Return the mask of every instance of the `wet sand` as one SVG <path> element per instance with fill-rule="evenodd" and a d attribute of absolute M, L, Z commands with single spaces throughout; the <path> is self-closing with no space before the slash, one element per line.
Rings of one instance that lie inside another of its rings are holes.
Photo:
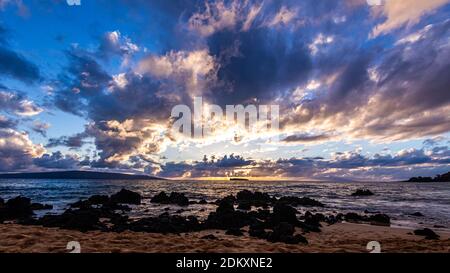
<path fill-rule="evenodd" d="M 119 233 L 94 231 L 85 233 L 55 228 L 47 228 L 35 226 L 25 226 L 13 224 L 0 224 L 0 252 L 20 253 L 41 252 L 61 253 L 69 252 L 66 248 L 68 241 L 78 241 L 81 246 L 81 252 L 87 253 L 96 252 L 105 253 L 128 252 L 152 253 L 156 252 L 173 253 L 219 252 L 224 253 L 300 253 L 317 252 L 324 253 L 347 252 L 368 252 L 365 247 L 369 241 L 378 241 L 381 245 L 381 252 L 412 252 L 416 253 L 431 252 L 450 252 L 450 232 L 436 231 L 441 236 L 440 240 L 428 240 L 412 234 L 412 230 L 377 226 L 346 223 L 341 223 L 329 226 L 324 226 L 321 233 L 309 233 L 305 235 L 310 244 L 289 245 L 281 243 L 271 243 L 266 241 L 245 236 L 237 237 L 229 235 L 225 235 L 224 231 L 210 230 L 177 235 L 171 234 L 158 234 L 134 232 L 128 232 Z M 200 239 L 209 234 L 216 236 L 217 240 Z"/>

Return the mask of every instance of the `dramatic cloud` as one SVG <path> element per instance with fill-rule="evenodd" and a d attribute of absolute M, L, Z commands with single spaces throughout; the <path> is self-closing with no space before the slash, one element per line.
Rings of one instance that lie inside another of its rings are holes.
<path fill-rule="evenodd" d="M 295 135 L 292 135 L 287 137 L 282 140 L 283 142 L 294 143 L 299 143 L 318 142 L 325 141 L 330 139 L 330 135 L 324 134 L 299 134 Z"/>
<path fill-rule="evenodd" d="M 218 84 L 212 94 L 211 100 L 221 105 L 228 104 L 250 103 L 256 99 L 263 102 L 276 98 L 281 90 L 294 86 L 299 85 L 306 80 L 311 69 L 311 63 L 307 49 L 299 36 L 293 40 L 287 38 L 281 33 L 275 33 L 263 27 L 245 32 L 224 31 L 216 33 L 208 38 L 208 44 L 212 55 L 219 59 L 221 64 L 217 72 Z"/>
<path fill-rule="evenodd" d="M 37 121 L 34 121 L 31 127 L 32 130 L 37 133 L 45 137 L 47 136 L 47 131 L 50 127 L 50 124 L 36 120 Z"/>
<path fill-rule="evenodd" d="M 256 163 L 252 160 L 247 160 L 240 156 L 231 154 L 231 155 L 216 159 L 214 156 L 209 159 L 205 155 L 203 161 L 196 161 L 191 163 L 185 162 L 176 163 L 170 162 L 162 166 L 158 174 L 159 175 L 170 177 L 194 177 L 211 176 L 216 177 L 225 176 L 248 175 L 247 167 L 250 167 Z"/>
<path fill-rule="evenodd" d="M 17 53 L 10 50 L 0 45 L 0 75 L 8 76 L 27 82 L 32 82 L 38 80 L 40 77 L 39 69 L 32 63 L 27 60 L 22 56 Z"/>
<path fill-rule="evenodd" d="M 25 97 L 21 94 L 15 92 L 3 90 L 0 89 L 0 111 L 3 111 L 21 116 L 34 116 L 42 112 L 44 110 L 37 106 L 31 101 Z"/>
<path fill-rule="evenodd" d="M 28 60 L 22 55 L 18 53 L 11 49 L 6 36 L 7 36 L 8 32 L 1 24 L 3 22 L 0 22 L 0 78 L 7 77 L 13 78 L 29 83 L 34 82 L 40 79 L 40 72 L 38 67 L 34 64 Z M 3 5 L 6 5 L 7 2 L 0 2 L 0 12 Z"/>
<path fill-rule="evenodd" d="M 14 120 L 4 116 L 0 114 L 0 129 L 15 128 L 17 126 L 18 122 L 17 120 Z"/>
<path fill-rule="evenodd" d="M 448 147 L 442 147 L 437 151 L 410 149 L 401 151 L 395 154 L 379 154 L 369 157 L 356 152 L 334 153 L 331 158 L 327 159 L 319 157 L 311 158 L 296 158 L 272 160 L 247 160 L 239 156 L 232 155 L 217 159 L 213 157 L 209 159 L 205 156 L 204 161 L 184 162 L 170 162 L 161 166 L 161 170 L 154 173 L 170 177 L 210 177 L 237 176 L 270 177 L 289 177 L 328 180 L 399 180 L 406 179 L 412 176 L 411 167 L 417 168 L 423 173 L 435 172 L 445 170 L 450 167 L 450 155 Z M 363 178 L 363 173 L 370 173 L 370 177 Z"/>
<path fill-rule="evenodd" d="M 103 58 L 110 58 L 115 55 L 119 56 L 123 58 L 122 63 L 122 67 L 128 64 L 132 55 L 140 50 L 138 46 L 132 42 L 130 38 L 123 36 L 120 32 L 116 30 L 116 31 L 109 32 L 105 34 L 101 41 L 98 51 L 99 56 Z"/>
<path fill-rule="evenodd" d="M 421 0 L 393 1 L 388 0 L 384 1 L 382 14 L 386 17 L 386 21 L 376 26 L 373 31 L 372 35 L 375 36 L 386 33 L 403 26 L 410 26 L 419 22 L 422 16 L 424 16 L 434 12 L 439 8 L 446 4 L 450 3 L 450 0 L 427 0 L 425 1 Z"/>
<path fill-rule="evenodd" d="M 75 157 L 70 155 L 64 155 L 60 152 L 59 151 L 52 154 L 45 154 L 40 157 L 33 160 L 33 163 L 38 167 L 44 168 L 47 169 L 74 169 L 78 167 L 79 167 L 79 162 L 78 158 Z"/>
<path fill-rule="evenodd" d="M 10 129 L 0 129 L 0 171 L 7 171 L 24 169 L 29 168 L 32 164 L 33 158 L 41 156 L 44 152 L 44 148 L 40 145 L 36 145 L 32 143 L 27 134 L 23 133 Z"/>
<path fill-rule="evenodd" d="M 62 110 L 77 115 L 86 115 L 87 104 L 86 99 L 92 98 L 101 94 L 104 90 L 105 86 L 110 82 L 111 78 L 94 59 L 90 54 L 76 49 L 72 49 L 66 53 L 69 61 L 68 73 L 61 74 L 59 79 L 60 86 L 57 86 L 58 90 L 55 95 L 55 105 Z"/>
<path fill-rule="evenodd" d="M 202 92 L 215 68 L 214 60 L 206 50 L 170 52 L 163 56 L 149 55 L 142 59 L 132 71 L 110 76 L 91 53 L 79 50 L 73 50 L 66 53 L 70 60 L 68 73 L 61 75 L 61 85 L 55 93 L 55 103 L 59 109 L 85 117 L 91 122 L 84 132 L 75 136 L 67 136 L 57 139 L 52 139 L 48 142 L 47 147 L 52 147 L 64 145 L 74 148 L 80 148 L 84 143 L 84 139 L 92 137 L 99 152 L 100 159 L 95 162 L 96 167 L 118 165 L 136 155 L 142 154 L 145 156 L 156 153 L 164 149 L 165 136 L 164 132 L 170 123 L 170 109 L 174 106 L 181 103 L 190 105 L 195 92 Z"/>
<path fill-rule="evenodd" d="M 226 176 L 252 176 L 299 177 L 315 179 L 340 179 L 377 180 L 402 179 L 414 175 L 442 171 L 449 167 L 448 134 L 450 130 L 450 91 L 449 0 L 411 1 L 386 1 L 385 5 L 371 7 L 366 0 L 331 1 L 327 0 L 279 0 L 275 1 L 201 0 L 183 1 L 143 0 L 95 1 L 96 13 L 105 20 L 100 24 L 87 18 L 76 25 L 65 21 L 72 34 L 52 34 L 52 42 L 55 36 L 66 36 L 71 48 L 60 39 L 52 44 L 46 36 L 38 42 L 39 53 L 31 52 L 23 43 L 28 38 L 23 30 L 18 31 L 20 40 L 10 42 L 9 30 L 0 25 L 0 78 L 1 82 L 24 92 L 13 91 L 0 84 L 0 129 L 11 134 L 0 139 L 18 139 L 20 135 L 29 142 L 9 151 L 4 170 L 20 169 L 28 164 L 29 168 L 101 168 L 146 172 L 169 177 Z M 172 108 L 180 103 L 193 109 L 193 97 L 202 97 L 205 104 L 230 105 L 278 105 L 280 110 L 280 130 L 276 132 L 249 132 L 230 121 L 222 121 L 217 116 L 205 118 L 205 126 L 211 126 L 215 133 L 199 139 L 170 131 L 175 119 L 170 117 Z M 53 12 L 53 1 L 43 1 L 45 13 L 51 23 L 62 21 Z M 83 128 L 61 136 L 60 132 L 73 125 L 66 123 L 66 114 L 75 114 L 73 128 Z M 0 12 L 8 12 L 22 1 L 0 1 Z M 30 2 L 36 16 L 43 16 L 42 7 Z M 48 152 L 29 139 L 42 139 Z M 218 150 L 217 154 L 230 156 L 200 158 L 201 154 L 213 154 Z M 36 27 L 22 21 L 17 27 L 29 27 L 31 33 Z M 38 153 L 26 153 L 31 147 L 41 148 Z M 79 12 L 85 16 L 90 7 L 86 6 Z M 18 132 L 27 127 L 30 135 Z M 63 154 L 68 147 L 73 155 Z M 48 27 L 45 19 L 39 27 Z M 30 55 L 39 63 L 29 62 Z M 50 122 L 55 130 L 47 130 Z M 360 149 L 355 148 L 356 143 L 362 143 Z"/>
<path fill-rule="evenodd" d="M 159 56 L 151 55 L 140 61 L 136 69 L 136 73 L 147 75 L 156 79 L 166 81 L 173 81 L 173 88 L 176 89 L 185 88 L 179 91 L 191 96 L 200 95 L 205 90 L 206 84 L 214 80 L 214 74 L 216 70 L 216 66 L 215 59 L 211 56 L 207 50 L 198 50 L 189 52 L 184 51 L 174 52 L 172 51 L 163 56 Z M 166 92 L 170 90 L 170 85 L 164 88 L 168 90 Z"/>
<path fill-rule="evenodd" d="M 347 137 L 352 136 L 358 138 L 375 138 L 395 140 L 441 134 L 450 131 L 449 122 L 450 92 L 448 92 L 449 80 L 444 75 L 449 73 L 450 66 L 446 60 L 450 57 L 450 48 L 448 42 L 450 20 L 442 23 L 428 26 L 423 30 L 419 31 L 420 37 L 412 41 L 399 43 L 391 49 L 384 52 L 383 57 L 375 59 L 375 55 L 362 52 L 330 76 L 322 80 L 322 86 L 307 99 L 294 106 L 294 111 L 283 117 L 281 124 L 288 127 L 292 126 L 307 132 L 310 128 L 326 130 L 337 127 L 339 133 Z"/>
<path fill-rule="evenodd" d="M 50 138 L 46 146 L 48 148 L 52 148 L 60 146 L 64 146 L 75 149 L 80 148 L 86 143 L 85 140 L 88 136 L 87 134 L 83 132 L 84 133 L 80 133 L 73 136 L 65 136 L 58 138 Z"/>

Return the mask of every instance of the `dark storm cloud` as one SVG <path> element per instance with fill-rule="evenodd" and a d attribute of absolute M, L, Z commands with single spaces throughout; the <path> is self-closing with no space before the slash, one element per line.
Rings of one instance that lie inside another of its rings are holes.
<path fill-rule="evenodd" d="M 209 160 L 205 155 L 203 161 L 196 161 L 192 163 L 182 162 L 177 163 L 173 162 L 169 162 L 161 166 L 162 169 L 159 175 L 163 176 L 172 177 L 179 177 L 189 173 L 189 176 L 195 177 L 202 176 L 223 176 L 232 175 L 232 173 L 236 173 L 236 169 L 243 167 L 249 167 L 255 164 L 255 161 L 250 159 L 246 159 L 241 156 L 232 154 L 230 156 L 226 155 L 220 158 L 211 157 Z"/>
<path fill-rule="evenodd" d="M 202 162 L 207 165 L 212 165 L 218 167 L 240 167 L 250 165 L 255 161 L 251 160 L 247 160 L 241 156 L 232 154 L 228 156 L 226 154 L 225 156 L 214 161 L 214 160 L 209 162 L 205 160 Z M 206 157 L 205 155 L 205 159 L 208 159 Z"/>
<path fill-rule="evenodd" d="M 281 128 L 295 127 L 293 132 L 303 132 L 302 124 L 321 132 L 348 130 L 339 135 L 354 137 L 379 137 L 399 139 L 439 134 L 450 130 L 448 77 L 450 53 L 448 38 L 449 21 L 426 28 L 417 40 L 392 42 L 380 39 L 368 41 L 367 37 L 374 25 L 367 23 L 368 9 L 365 1 L 349 1 L 344 4 L 334 1 L 312 1 L 267 1 L 260 7 L 261 1 L 230 1 L 220 2 L 156 1 L 121 1 L 138 12 L 150 12 L 158 17 L 144 16 L 155 21 L 151 28 L 158 29 L 155 40 L 157 51 L 136 62 L 144 64 L 145 70 L 127 69 L 118 75 L 111 75 L 103 65 L 104 58 L 113 55 L 123 56 L 131 53 L 117 33 L 106 33 L 92 54 L 78 49 L 67 52 L 69 67 L 60 77 L 61 86 L 55 94 L 55 104 L 62 110 L 85 117 L 90 124 L 82 135 L 49 140 L 48 147 L 60 145 L 80 148 L 88 137 L 93 137 L 100 158 L 87 162 L 96 167 L 123 167 L 124 160 L 140 169 L 143 163 L 135 158 L 139 154 L 153 154 L 159 152 L 160 143 L 153 140 L 155 132 L 147 127 L 156 124 L 166 124 L 172 106 L 180 103 L 190 105 L 193 93 L 200 94 L 208 101 L 222 105 L 273 102 L 279 103 L 283 111 Z M 336 154 L 333 159 L 309 158 L 263 162 L 259 164 L 274 174 L 301 175 L 307 174 L 316 175 L 315 170 L 325 171 L 329 168 L 351 170 L 362 167 L 398 167 L 402 165 L 442 164 L 448 159 L 428 155 L 419 149 L 402 155 L 376 155 L 369 158 L 358 153 Z M 212 162 L 180 163 L 166 163 L 162 173 L 169 176 L 186 172 L 193 174 L 221 174 L 256 164 L 242 159 L 223 159 Z M 184 71 L 186 64 L 201 70 L 199 62 L 188 58 L 190 52 L 205 51 L 197 60 L 211 58 L 214 64 L 211 69 L 201 75 L 202 84 L 187 86 L 198 79 L 194 73 Z M 330 140 L 331 136 L 324 134 L 290 134 L 283 142 L 310 142 Z M 322 85 L 302 101 L 294 100 L 293 91 L 308 85 L 314 79 Z M 355 9 L 355 13 L 348 13 L 349 9 Z"/>
<path fill-rule="evenodd" d="M 168 109 L 170 109 L 179 102 L 176 97 L 171 98 L 171 94 L 177 94 L 172 90 L 163 90 L 164 83 L 155 80 L 147 76 L 141 76 L 133 73 L 129 73 L 124 76 L 127 81 L 127 86 L 123 88 L 117 87 L 112 87 L 111 92 L 100 94 L 89 101 L 88 109 L 90 118 L 96 121 L 107 120 L 114 120 L 123 121 L 130 118 L 146 118 L 154 120 L 167 120 L 170 115 Z"/>
<path fill-rule="evenodd" d="M 4 116 L 0 115 L 0 129 L 4 129 L 9 128 L 14 129 L 18 125 L 18 121 Z"/>
<path fill-rule="evenodd" d="M 33 63 L 28 60 L 22 55 L 16 52 L 9 47 L 8 39 L 7 38 L 8 34 L 8 30 L 2 26 L 0 21 L 0 77 L 9 77 L 17 79 L 23 81 L 27 83 L 31 83 L 40 80 L 40 72 L 38 67 Z"/>
<path fill-rule="evenodd" d="M 294 135 L 291 135 L 287 137 L 282 140 L 283 142 L 294 143 L 301 143 L 325 141 L 330 139 L 330 136 L 326 134 L 315 134 L 317 135 L 311 134 L 298 134 Z"/>
<path fill-rule="evenodd" d="M 438 145 L 446 140 L 446 137 L 441 136 L 438 136 L 424 140 L 423 145 L 426 146 L 432 147 Z"/>
<path fill-rule="evenodd" d="M 351 152 L 342 154 L 336 156 L 334 161 L 328 163 L 326 167 L 337 168 L 352 168 L 363 167 L 386 166 L 404 166 L 420 164 L 431 163 L 439 163 L 439 159 L 435 159 L 430 156 L 425 154 L 424 150 L 410 149 L 412 150 L 406 150 L 394 155 L 389 154 L 385 155 L 376 154 L 370 158 L 355 152 Z"/>
<path fill-rule="evenodd" d="M 118 56 L 122 57 L 126 61 L 135 53 L 139 51 L 139 47 L 131 41 L 131 39 L 122 35 L 119 31 L 112 31 L 105 33 L 101 39 L 100 38 L 100 43 L 97 54 L 98 54 L 100 58 L 109 59 L 114 56 Z"/>
<path fill-rule="evenodd" d="M 155 40 L 153 42 L 157 45 L 161 52 L 166 52 L 172 50 L 179 50 L 186 46 L 191 46 L 197 43 L 192 37 L 181 25 L 185 21 L 191 16 L 191 14 L 203 6 L 204 0 L 193 0 L 189 1 L 181 0 L 174 0 L 170 1 L 162 0 L 120 0 L 128 9 L 128 15 L 134 20 L 140 21 L 140 28 L 142 32 L 140 36 L 146 36 L 151 32 Z M 110 5 L 108 0 L 107 5 Z"/>
<path fill-rule="evenodd" d="M 378 70 L 380 74 L 380 81 L 377 86 L 383 91 L 379 92 L 379 107 L 374 111 L 378 120 L 367 127 L 368 132 L 378 134 L 386 130 L 399 134 L 423 136 L 440 134 L 450 130 L 450 117 L 448 113 L 450 102 L 450 78 L 445 75 L 450 75 L 450 63 L 445 60 L 450 60 L 450 48 L 448 44 L 448 38 L 450 34 L 450 19 L 442 23 L 427 27 L 420 31 L 418 41 L 404 41 L 388 53 Z M 409 123 L 397 126 L 392 125 L 397 120 L 404 119 L 413 117 Z"/>
<path fill-rule="evenodd" d="M 450 148 L 447 146 L 437 146 L 439 147 L 434 147 L 432 150 L 434 154 L 439 156 L 442 157 L 448 157 L 450 160 Z"/>
<path fill-rule="evenodd" d="M 129 71 L 119 75 L 115 78 L 107 73 L 103 68 L 96 56 L 80 49 L 76 49 L 66 52 L 69 59 L 69 66 L 66 72 L 60 75 L 59 85 L 54 97 L 55 105 L 61 110 L 85 117 L 90 122 L 84 133 L 73 136 L 64 136 L 58 139 L 50 139 L 47 146 L 52 147 L 63 145 L 71 147 L 78 148 L 84 144 L 83 139 L 92 137 L 99 152 L 100 159 L 95 162 L 96 167 L 117 165 L 122 160 L 136 152 L 147 153 L 154 153 L 158 151 L 158 143 L 156 139 L 154 144 L 144 144 L 145 140 L 153 138 L 154 130 L 144 128 L 155 123 L 167 123 L 170 116 L 170 109 L 175 105 L 179 104 L 181 99 L 187 99 L 186 87 L 175 84 L 170 80 L 156 79 L 151 75 L 142 75 Z"/>
<path fill-rule="evenodd" d="M 98 124 L 92 125 L 86 130 L 87 134 L 94 137 L 96 146 L 100 151 L 99 155 L 101 159 L 106 159 L 112 157 L 116 155 L 120 155 L 127 154 L 138 149 L 141 145 L 144 137 L 140 135 L 130 135 L 126 134 L 126 130 L 118 124 L 112 124 L 105 122 L 99 122 Z"/>
<path fill-rule="evenodd" d="M 335 84 L 335 88 L 328 99 L 327 106 L 332 113 L 336 112 L 344 108 L 348 109 L 355 105 L 358 98 L 363 98 L 368 94 L 364 94 L 365 88 L 365 84 L 369 84 L 368 70 L 370 62 L 372 59 L 370 55 L 366 52 L 361 52 L 347 65 L 345 65 L 342 73 Z"/>
<path fill-rule="evenodd" d="M 76 158 L 72 156 L 68 155 L 64 155 L 60 152 L 59 151 L 51 154 L 44 154 L 42 157 L 33 159 L 33 163 L 38 167 L 49 169 L 73 169 L 78 167 L 79 165 L 79 160 Z"/>
<path fill-rule="evenodd" d="M 428 150 L 422 149 L 411 149 L 403 150 L 395 154 L 376 154 L 371 157 L 368 157 L 356 152 L 348 152 L 335 155 L 332 161 L 328 162 L 326 165 L 327 168 L 340 168 L 347 169 L 361 167 L 396 167 L 426 164 L 434 165 L 449 164 L 450 160 L 448 147 L 440 147 L 437 149 Z"/>
<path fill-rule="evenodd" d="M 172 83 L 155 79 L 148 75 L 138 75 L 131 71 L 123 74 L 122 77 L 126 81 L 126 85 L 122 87 L 113 82 L 113 77 L 107 73 L 99 62 L 89 53 L 78 50 L 73 50 L 66 53 L 69 59 L 69 65 L 67 73 L 60 75 L 60 81 L 62 84 L 55 96 L 55 104 L 62 110 L 79 115 L 86 116 L 89 120 L 98 121 L 117 120 L 122 122 L 127 119 L 139 118 L 160 119 L 167 119 L 171 113 L 166 110 L 180 102 L 177 100 L 178 90 L 170 88 Z M 164 89 L 164 85 L 169 85 L 168 89 Z"/>
<path fill-rule="evenodd" d="M 283 91 L 294 88 L 307 80 L 312 67 L 305 39 L 297 28 L 292 30 L 289 25 L 296 12 L 294 0 L 269 3 L 262 8 L 261 14 L 254 19 L 254 26 L 243 29 L 247 18 L 241 16 L 234 28 L 219 29 L 204 39 L 195 38 L 194 40 L 204 40 L 209 52 L 217 63 L 218 71 L 213 71 L 215 82 L 208 82 L 206 98 L 221 105 L 247 103 L 257 99 L 261 102 L 273 100 Z M 90 131 L 86 133 L 95 138 L 95 143 L 102 159 L 124 155 L 142 147 L 144 135 L 132 131 L 126 138 L 113 131 L 103 128 L 106 121 L 124 122 L 128 120 L 138 121 L 159 122 L 166 120 L 170 113 L 166 110 L 180 103 L 191 105 L 190 95 L 192 91 L 179 82 L 191 80 L 191 74 L 173 74 L 166 78 L 159 78 L 149 74 L 139 75 L 129 71 L 121 75 L 121 80 L 126 83 L 121 86 L 114 82 L 113 77 L 107 74 L 93 55 L 74 50 L 68 53 L 70 62 L 67 74 L 61 76 L 62 86 L 55 96 L 55 103 L 62 110 L 84 116 L 93 122 Z M 160 11 L 159 15 L 177 19 L 171 27 L 183 28 L 182 24 L 186 23 L 195 12 L 205 12 L 206 7 L 203 2 L 197 6 L 187 5 L 185 1 L 171 2 L 155 1 L 151 8 Z M 107 33 L 100 42 L 98 56 L 106 56 L 112 54 L 123 54 L 122 49 L 117 42 L 119 33 Z M 242 5 L 247 13 L 258 4 L 263 3 L 257 1 L 244 4 L 228 1 L 224 5 L 230 8 L 233 4 Z M 128 5 L 144 8 L 150 4 L 124 1 Z M 49 141 L 50 146 L 64 144 L 64 139 Z M 275 17 L 282 11 L 288 12 L 288 19 L 281 16 Z M 151 147 L 148 151 L 157 151 Z M 174 67 L 180 64 L 174 62 Z"/>
<path fill-rule="evenodd" d="M 27 98 L 23 93 L 14 91 L 8 89 L 4 89 L 0 88 L 0 110 L 9 114 L 15 115 L 26 116 L 32 116 L 40 113 L 43 110 L 32 101 Z"/>
<path fill-rule="evenodd" d="M 23 169 L 29 167 L 32 161 L 32 158 L 26 154 L 25 154 L 20 150 L 16 150 L 12 148 L 3 148 L 3 146 L 0 150 L 0 171 L 5 172 L 9 171 L 13 171 Z"/>
<path fill-rule="evenodd" d="M 57 138 L 50 138 L 46 146 L 48 148 L 52 148 L 60 146 L 64 146 L 75 149 L 80 148 L 86 143 L 85 138 L 89 137 L 88 136 L 85 132 L 77 134 L 76 134 L 72 136 L 64 136 Z"/>
<path fill-rule="evenodd" d="M 163 177 L 181 177 L 185 175 L 188 172 L 194 168 L 191 164 L 184 162 L 169 162 L 165 164 L 164 164 L 161 171 L 157 174 Z"/>
<path fill-rule="evenodd" d="M 161 165 L 162 171 L 158 174 L 166 177 L 199 176 L 230 176 L 244 174 L 249 176 L 300 177 L 305 177 L 323 179 L 329 178 L 336 179 L 350 179 L 354 173 L 361 172 L 362 169 L 372 173 L 372 175 L 390 174 L 389 178 L 402 179 L 408 178 L 411 174 L 410 168 L 413 166 L 428 172 L 435 170 L 434 176 L 439 173 L 437 170 L 450 170 L 450 153 L 448 147 L 441 147 L 440 149 L 431 151 L 426 151 L 422 149 L 414 149 L 404 150 L 394 154 L 376 154 L 370 157 L 356 152 L 351 152 L 337 153 L 328 159 L 317 157 L 311 158 L 311 157 L 256 161 L 233 155 L 215 160 L 206 158 L 202 161 L 196 161 L 191 163 L 185 162 L 176 163 L 172 162 Z M 220 162 L 232 162 L 232 164 L 223 164 Z M 376 175 L 373 179 L 377 179 Z M 387 169 L 391 170 L 386 172 Z"/>
<path fill-rule="evenodd" d="M 69 59 L 69 63 L 68 72 L 71 77 L 70 80 L 72 80 L 70 83 L 73 92 L 80 95 L 82 97 L 92 97 L 97 95 L 103 91 L 103 89 L 111 79 L 108 73 L 103 70 L 102 66 L 88 53 L 75 49 L 67 52 L 67 56 Z"/>
<path fill-rule="evenodd" d="M 106 73 L 98 62 L 89 53 L 76 49 L 72 49 L 66 52 L 69 63 L 67 71 L 59 76 L 60 86 L 56 87 L 60 90 L 56 92 L 54 100 L 57 107 L 62 110 L 77 115 L 86 115 L 86 106 L 90 99 L 101 94 L 107 86 L 111 78 L 108 73 Z"/>
<path fill-rule="evenodd" d="M 450 50 L 448 43 L 450 20 L 440 23 L 428 26 L 399 40 L 392 48 L 382 50 L 376 47 L 352 52 L 342 59 L 348 60 L 347 64 L 338 65 L 334 58 L 328 59 L 336 69 L 337 75 L 327 88 L 316 92 L 311 99 L 303 101 L 300 105 L 302 110 L 293 116 L 289 115 L 285 116 L 281 122 L 282 127 L 289 125 L 298 125 L 309 121 L 315 124 L 321 124 L 326 120 L 338 127 L 351 123 L 353 127 L 349 133 L 358 137 L 378 137 L 396 139 L 403 139 L 441 134 L 450 130 L 450 117 L 447 113 L 450 104 L 449 77 L 444 76 L 450 74 L 450 64 L 446 60 L 450 59 Z"/>
<path fill-rule="evenodd" d="M 450 78 L 445 76 L 450 74 L 450 63 L 443 61 L 450 57 L 450 49 L 448 46 L 448 38 L 450 35 L 450 19 L 444 22 L 433 26 L 423 28 L 418 41 L 414 42 L 403 41 L 401 45 L 395 48 L 389 53 L 379 69 L 382 74 L 380 84 L 389 86 L 391 91 L 383 93 L 387 98 L 401 98 L 406 105 L 410 105 L 420 109 L 431 109 L 450 104 Z M 405 86 L 405 82 L 410 84 Z"/>
<path fill-rule="evenodd" d="M 38 145 L 34 145 L 29 139 L 27 134 L 22 132 L 18 132 L 12 129 L 8 128 L 0 128 L 0 171 L 13 171 L 28 168 L 32 165 L 33 158 L 41 155 L 43 151 L 42 147 Z"/>
<path fill-rule="evenodd" d="M 0 76 L 6 76 L 18 79 L 27 83 L 37 81 L 40 77 L 40 73 L 38 67 L 34 64 L 29 61 L 23 56 L 3 46 L 0 46 Z"/>
<path fill-rule="evenodd" d="M 276 97 L 287 88 L 294 88 L 306 80 L 312 67 L 310 58 L 300 33 L 291 36 L 287 33 L 275 31 L 268 28 L 258 28 L 242 32 L 238 30 L 225 30 L 215 33 L 208 38 L 208 46 L 212 55 L 219 59 L 221 64 L 217 73 L 219 85 L 213 92 L 211 100 L 215 101 L 221 104 L 237 104 L 251 101 L 255 98 L 261 101 L 266 101 Z"/>
<path fill-rule="evenodd" d="M 31 126 L 31 129 L 35 132 L 45 137 L 47 136 L 47 130 L 49 129 L 50 125 L 47 123 L 39 121 L 35 121 Z"/>
<path fill-rule="evenodd" d="M 316 169 L 316 162 L 314 161 L 320 159 L 304 158 L 280 159 L 276 161 L 267 160 L 259 162 L 255 160 L 247 159 L 237 155 L 231 155 L 216 159 L 212 157 L 211 159 L 206 158 L 202 161 L 196 161 L 191 163 L 185 162 L 171 162 L 161 165 L 161 171 L 157 174 L 166 177 L 177 177 L 188 176 L 192 177 L 213 176 L 248 176 L 273 176 L 275 177 L 279 175 L 294 176 L 309 174 L 313 173 Z M 247 172 L 251 169 L 250 173 Z"/>

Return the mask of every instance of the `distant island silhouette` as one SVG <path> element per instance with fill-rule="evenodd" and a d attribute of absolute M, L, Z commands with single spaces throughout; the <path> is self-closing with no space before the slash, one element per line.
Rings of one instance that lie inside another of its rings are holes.
<path fill-rule="evenodd" d="M 413 177 L 411 178 L 407 181 L 405 182 L 450 182 L 450 172 L 440 175 L 435 176 L 437 177 L 420 177 L 422 176 L 417 177 Z"/>
<path fill-rule="evenodd" d="M 0 174 L 0 179 L 89 179 L 122 180 L 150 180 L 163 179 L 157 177 L 146 175 L 137 175 L 121 173 L 100 172 L 90 171 L 58 171 L 54 172 L 49 172 L 11 173 L 6 173 Z"/>
<path fill-rule="evenodd" d="M 249 179 L 245 178 L 229 178 L 230 181 L 249 181 Z"/>

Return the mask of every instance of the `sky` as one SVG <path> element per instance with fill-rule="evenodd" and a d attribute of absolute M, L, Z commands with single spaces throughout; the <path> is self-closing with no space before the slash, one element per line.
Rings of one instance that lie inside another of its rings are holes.
<path fill-rule="evenodd" d="M 0 0 L 0 172 L 63 170 L 94 170 L 149 174 L 163 177 L 188 179 L 239 176 L 271 179 L 388 181 L 405 179 L 414 176 L 432 176 L 450 171 L 450 0 L 341 0 L 242 0 L 132 0 L 80 0 L 81 5 L 70 5 L 64 0 Z M 214 132 L 202 138 L 187 136 L 171 130 L 176 119 L 170 115 L 174 105 L 185 105 L 192 109 L 195 97 L 201 97 L 205 106 L 217 105 L 225 109 L 227 105 L 277 105 L 279 109 L 279 126 L 277 130 L 253 132 L 217 117 L 207 118 Z"/>

